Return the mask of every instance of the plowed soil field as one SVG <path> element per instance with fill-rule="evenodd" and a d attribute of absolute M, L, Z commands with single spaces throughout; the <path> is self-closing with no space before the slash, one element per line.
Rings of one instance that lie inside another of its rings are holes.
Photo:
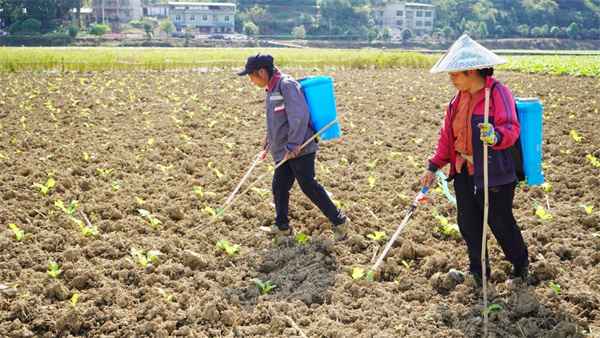
<path fill-rule="evenodd" d="M 294 233 L 308 236 L 304 245 L 294 236 L 270 239 L 257 231 L 259 226 L 273 224 L 274 213 L 269 176 L 261 181 L 213 223 L 209 222 L 251 167 L 265 133 L 264 92 L 232 71 L 198 72 L 55 74 L 0 74 L 0 337 L 220 337 L 297 336 L 320 337 L 475 337 L 483 335 L 482 290 L 471 277 L 456 285 L 446 271 L 468 267 L 467 249 L 459 234 L 444 230 L 440 216 L 455 224 L 456 205 L 437 189 L 428 193 L 429 200 L 420 203 L 391 249 L 374 280 L 352 279 L 354 268 L 370 269 L 407 213 L 418 192 L 427 157 L 433 152 L 447 104 L 456 91 L 445 76 L 418 69 L 342 70 L 282 70 L 292 76 L 325 75 L 334 78 L 338 113 L 350 112 L 341 121 L 342 137 L 321 142 L 316 164 L 317 179 L 353 221 L 346 240 L 334 245 L 330 223 L 296 186 L 292 190 L 290 216 Z M 567 337 L 600 333 L 600 237 L 600 186 L 599 79 L 538 75 L 501 71 L 495 75 L 519 97 L 538 97 L 544 105 L 543 150 L 545 185 L 517 187 L 514 210 L 533 261 L 527 282 L 506 281 L 511 268 L 492 235 L 488 241 L 492 272 L 487 288 L 489 304 L 501 306 L 490 312 L 488 330 L 491 337 Z M 241 190 L 273 166 L 270 155 L 256 167 Z M 215 245 L 224 238 L 239 251 L 231 255 Z M 266 293 L 253 279 L 277 285 Z M 386 237 L 377 242 L 366 235 L 385 231 Z M 50 261 L 57 263 L 56 278 L 49 275 Z M 8 224 L 13 224 L 24 234 L 20 241 Z"/>

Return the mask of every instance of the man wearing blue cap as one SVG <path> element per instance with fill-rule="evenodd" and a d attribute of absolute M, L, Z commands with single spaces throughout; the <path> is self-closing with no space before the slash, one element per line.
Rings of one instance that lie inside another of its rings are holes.
<path fill-rule="evenodd" d="M 288 160 L 275 170 L 272 185 L 276 213 L 275 224 L 271 226 L 262 226 L 258 229 L 268 235 L 291 235 L 291 230 L 288 216 L 289 206 L 289 192 L 296 179 L 304 194 L 314 203 L 333 224 L 334 240 L 339 241 L 344 239 L 351 221 L 333 203 L 325 190 L 315 179 L 315 155 L 319 147 L 314 140 L 302 149 L 301 145 L 316 133 L 313 129 L 310 117 L 310 111 L 300 84 L 289 76 L 283 74 L 273 65 L 274 57 L 264 53 L 257 53 L 248 58 L 245 68 L 236 74 L 241 75 L 248 75 L 253 83 L 260 87 L 265 88 L 267 93 L 266 100 L 267 133 L 262 142 L 262 147 L 268 147 L 273 158 L 277 164 L 287 159 Z"/>

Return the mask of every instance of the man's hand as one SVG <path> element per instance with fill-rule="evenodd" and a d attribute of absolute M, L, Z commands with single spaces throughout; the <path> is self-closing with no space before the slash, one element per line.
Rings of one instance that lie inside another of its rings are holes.
<path fill-rule="evenodd" d="M 286 158 L 294 158 L 300 153 L 301 149 L 302 148 L 300 148 L 296 149 L 293 153 L 289 152 L 287 152 Z"/>
<path fill-rule="evenodd" d="M 495 145 L 497 141 L 496 134 L 495 136 L 494 130 L 494 126 L 488 123 L 479 123 L 477 128 L 480 128 L 480 140 L 490 145 Z"/>

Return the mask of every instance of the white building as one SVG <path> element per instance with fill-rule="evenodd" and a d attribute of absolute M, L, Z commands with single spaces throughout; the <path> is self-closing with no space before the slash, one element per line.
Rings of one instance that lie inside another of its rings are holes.
<path fill-rule="evenodd" d="M 394 3 L 387 2 L 372 6 L 373 16 L 380 27 L 389 27 L 394 37 L 401 36 L 400 32 L 405 28 L 409 28 L 418 36 L 428 33 L 433 29 L 435 17 L 435 5 L 415 3 Z"/>
<path fill-rule="evenodd" d="M 141 0 L 91 0 L 92 16 L 92 20 L 102 22 L 103 20 L 120 21 L 140 20 L 142 16 L 141 4 Z"/>
<path fill-rule="evenodd" d="M 169 8 L 169 15 L 172 23 L 179 29 L 185 28 L 188 24 L 196 27 L 201 34 L 223 33 L 227 34 L 234 33 L 234 19 L 236 8 L 235 3 L 213 3 L 191 2 L 168 2 Z"/>

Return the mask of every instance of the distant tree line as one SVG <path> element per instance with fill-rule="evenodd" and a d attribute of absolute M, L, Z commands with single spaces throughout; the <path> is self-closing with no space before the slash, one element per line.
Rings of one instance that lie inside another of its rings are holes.
<path fill-rule="evenodd" d="M 434 28 L 426 35 L 451 39 L 466 33 L 475 38 L 526 38 L 549 37 L 577 39 L 600 39 L 600 0 L 417 0 L 409 2 L 436 5 Z M 376 38 L 391 39 L 391 31 L 386 27 L 381 27 L 376 23 L 372 14 L 373 5 L 395 1 L 369 0 L 219 0 L 218 2 L 236 3 L 235 31 L 253 35 L 276 35 L 292 37 L 372 40 Z M 62 20 L 66 18 L 73 22 L 81 22 L 76 18 L 78 9 L 89 5 L 90 0 L 0 0 L 0 18 L 4 29 L 10 27 L 11 32 L 23 32 L 27 34 L 47 33 L 65 26 Z M 414 35 L 410 28 L 400 32 L 404 40 Z M 168 0 L 142 0 L 143 4 L 166 3 Z"/>

